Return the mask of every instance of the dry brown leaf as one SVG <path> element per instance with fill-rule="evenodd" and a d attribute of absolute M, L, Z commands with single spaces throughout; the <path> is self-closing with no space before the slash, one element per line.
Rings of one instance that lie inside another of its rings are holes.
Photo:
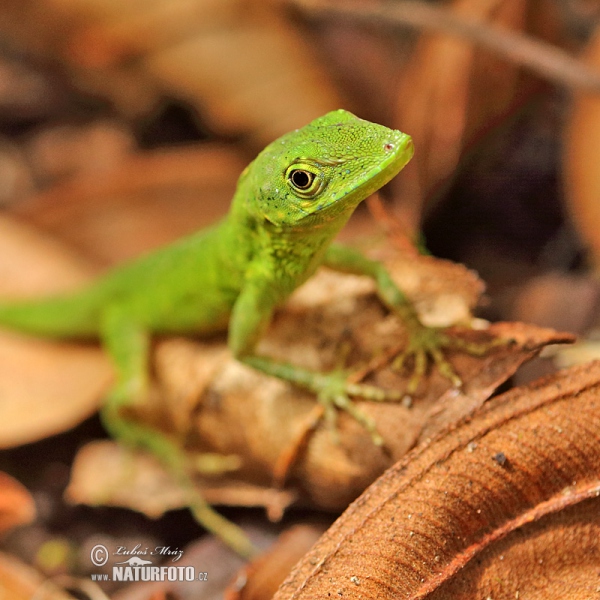
<path fill-rule="evenodd" d="M 245 166 L 245 161 L 241 155 L 223 146 L 207 145 L 200 147 L 194 147 L 133 154 L 99 175 L 95 173 L 85 173 L 61 185 L 56 186 L 31 198 L 16 209 L 19 215 L 35 225 L 81 250 L 87 256 L 95 256 L 107 265 L 120 262 L 205 226 L 225 213 L 235 190 L 237 178 Z"/>
<path fill-rule="evenodd" d="M 185 505 L 185 492 L 174 484 L 172 478 L 151 455 L 139 453 L 135 454 L 127 448 L 114 442 L 104 440 L 87 444 L 78 453 L 72 467 L 70 483 L 65 492 L 65 498 L 72 503 L 86 503 L 90 505 L 127 506 L 156 519 L 169 510 L 180 508 Z"/>
<path fill-rule="evenodd" d="M 3 3 L 0 9 L 0 31 L 24 50 L 60 61 L 69 68 L 79 86 L 102 97 L 108 97 L 124 113 L 137 115 L 151 111 L 164 95 L 188 101 L 217 131 L 228 134 L 251 133 L 259 146 L 341 105 L 340 98 L 310 47 L 291 25 L 278 3 L 244 2 L 237 0 L 163 0 L 129 3 L 88 0 L 36 0 Z"/>
<path fill-rule="evenodd" d="M 224 593 L 225 600 L 270 600 L 292 567 L 313 545 L 327 528 L 323 525 L 315 525 L 301 524 L 292 527 L 284 532 L 267 552 L 246 565 L 238 574 L 235 580 Z"/>
<path fill-rule="evenodd" d="M 0 216 L 0 282 L 2 286 L 0 297 L 5 298 L 51 294 L 80 287 L 92 278 L 94 271 L 88 264 L 67 250 L 56 240 L 46 237 L 13 219 Z"/>
<path fill-rule="evenodd" d="M 0 206 L 7 206 L 12 203 L 17 202 L 31 193 L 34 188 L 34 184 L 30 166 L 27 162 L 23 152 L 19 146 L 7 138 L 0 137 L 0 180 L 3 184 L 0 188 Z M 2 64 L 0 61 L 0 78 L 2 75 Z M 0 115 L 1 113 L 1 103 L 0 105 Z"/>
<path fill-rule="evenodd" d="M 35 517 L 36 513 L 35 504 L 33 498 L 26 488 L 13 478 L 3 472 L 0 472 L 0 534 L 16 526 L 30 523 Z"/>
<path fill-rule="evenodd" d="M 67 593 L 29 566 L 10 555 L 0 553 L 0 593 L 2 597 L 12 600 L 75 600 L 75 597 Z"/>
<path fill-rule="evenodd" d="M 187 100 L 197 106 L 204 106 L 215 129 L 229 133 L 250 131 L 258 144 L 263 145 L 329 111 L 339 108 L 344 102 L 331 85 L 326 74 L 312 55 L 312 50 L 276 12 L 257 17 L 248 14 L 238 15 L 236 23 L 231 26 L 198 35 L 175 46 L 150 56 L 144 65 L 149 75 L 155 78 L 164 86 L 179 93 Z"/>
<path fill-rule="evenodd" d="M 4 52 L 0 58 L 0 77 L 2 81 L 2 87 L 0 91 L 0 112 L 4 123 L 40 122 L 48 117 L 53 116 L 63 108 L 62 104 L 64 100 L 57 88 L 55 80 L 43 72 L 38 65 L 26 64 L 21 59 Z"/>
<path fill-rule="evenodd" d="M 112 369 L 107 359 L 98 348 L 65 343 L 54 343 L 1 330 L 0 338 L 0 447 L 10 447 L 34 441 L 69 429 L 91 415 L 97 409 L 102 393 L 112 378 Z M 91 278 L 93 271 L 56 242 L 48 239 L 12 220 L 1 218 L 0 223 L 0 297 L 38 296 L 78 287 Z"/>
<path fill-rule="evenodd" d="M 576 339 L 573 335 L 566 333 L 558 333 L 553 329 L 539 328 L 523 323 L 504 322 L 493 324 L 488 331 L 501 339 L 512 339 L 519 350 L 516 354 L 510 353 L 489 355 L 482 365 L 477 366 L 465 379 L 466 383 L 460 390 L 450 389 L 439 396 L 426 415 L 416 443 L 422 443 L 447 427 L 453 425 L 479 408 L 494 392 L 500 383 L 513 375 L 522 364 L 538 354 L 545 346 L 560 343 L 571 343 Z"/>
<path fill-rule="evenodd" d="M 112 379 L 113 373 L 111 364 L 99 348 L 66 343 L 56 343 L 2 331 L 0 333 L 0 394 L 2 398 L 0 405 L 0 449 L 32 442 L 68 430 L 92 415 L 98 409 L 102 396 Z"/>
<path fill-rule="evenodd" d="M 567 205 L 573 220 L 578 230 L 589 250 L 596 269 L 600 266 L 600 184 L 600 173 L 597 167 L 597 149 L 600 142 L 600 98 L 596 95 L 579 93 L 574 96 L 572 109 L 565 133 L 564 173 Z M 589 43 L 584 55 L 585 62 L 596 69 L 600 69 L 600 28 L 598 28 Z"/>
<path fill-rule="evenodd" d="M 597 593 L 600 558 L 600 363 L 590 363 L 512 391 L 490 401 L 474 415 L 427 444 L 420 446 L 389 470 L 354 503 L 295 568 L 274 598 L 278 600 L 338 596 L 366 599 L 409 598 L 414 599 L 455 598 L 592 598 Z"/>
<path fill-rule="evenodd" d="M 510 291 L 505 298 L 507 309 L 502 312 L 512 319 L 533 323 L 540 326 L 553 328 L 572 332 L 578 336 L 589 336 L 590 340 L 579 338 L 573 345 L 552 348 L 543 354 L 551 359 L 555 367 L 563 368 L 600 359 L 600 346 L 595 333 L 600 325 L 600 315 L 598 309 L 600 298 L 600 283 L 592 273 L 581 273 L 577 274 L 552 272 L 547 274 L 531 278 L 524 284 Z M 527 383 L 554 370 L 548 371 L 549 361 L 537 361 L 518 373 L 513 384 Z"/>
<path fill-rule="evenodd" d="M 395 123 L 401 130 L 411 132 L 417 151 L 403 178 L 394 182 L 399 197 L 403 198 L 403 208 L 413 212 L 404 216 L 415 232 L 418 228 L 425 199 L 455 171 L 466 144 L 483 131 L 515 104 L 517 96 L 526 93 L 518 67 L 481 48 L 476 48 L 467 40 L 441 34 L 426 34 L 421 38 L 400 82 Z M 529 4 L 527 0 L 455 0 L 450 4 L 454 13 L 469 22 L 485 23 L 517 30 L 524 28 Z"/>
<path fill-rule="evenodd" d="M 183 549 L 183 557 L 175 564 L 189 566 L 195 568 L 196 573 L 207 573 L 207 580 L 190 581 L 136 582 L 116 592 L 111 596 L 112 600 L 148 600 L 156 593 L 165 593 L 169 600 L 223 600 L 223 591 L 235 575 L 243 566 L 244 560 L 217 538 L 209 536 L 203 536 Z M 242 525 L 244 531 L 255 547 L 261 549 L 267 549 L 275 541 L 275 534 L 272 527 L 257 526 L 254 524 Z"/>
<path fill-rule="evenodd" d="M 156 458 L 141 452 L 137 452 L 111 441 L 97 441 L 85 445 L 78 453 L 72 467 L 71 478 L 64 495 L 69 502 L 98 506 L 116 506 L 129 508 L 142 513 L 151 518 L 158 518 L 168 511 L 187 507 L 187 495 Z M 295 499 L 293 492 L 266 488 L 242 481 L 216 479 L 212 481 L 208 479 L 199 486 L 204 498 L 212 504 L 254 507 L 268 507 L 275 513 L 281 514 Z"/>
<path fill-rule="evenodd" d="M 286 480 L 307 501 L 319 507 L 335 510 L 342 509 L 394 459 L 403 455 L 423 433 L 422 428 L 427 425 L 430 432 L 448 422 L 454 411 L 466 412 L 483 402 L 497 386 L 513 373 L 521 363 L 537 353 L 543 344 L 564 339 L 546 330 L 505 326 L 490 332 L 522 339 L 514 348 L 498 350 L 482 360 L 456 353 L 451 354 L 453 365 L 466 382 L 461 393 L 451 390 L 449 383 L 434 369 L 423 386 L 422 395 L 414 399 L 413 404 L 357 402 L 357 406 L 374 419 L 386 445 L 387 453 L 374 446 L 369 435 L 357 422 L 345 415 L 339 417 L 340 444 L 323 422 L 311 433 L 316 416 L 314 398 L 282 382 L 266 378 L 234 362 L 226 364 L 213 385 L 205 393 L 196 418 L 196 431 L 203 449 L 245 457 L 241 473 L 254 482 L 268 485 Z M 400 333 L 392 319 L 384 320 L 376 301 L 360 300 L 345 292 L 321 311 L 290 313 L 281 316 L 272 334 L 262 346 L 269 354 L 311 367 L 332 368 L 340 352 L 339 339 L 345 339 L 366 354 L 355 358 L 355 367 L 365 363 L 371 353 L 385 355 L 385 343 L 393 345 Z M 402 376 L 380 364 L 370 381 L 394 390 L 406 384 L 406 373 Z M 342 290 L 339 280 L 334 279 L 333 287 Z M 434 424 L 432 414 L 438 407 Z M 298 339 L 298 331 L 303 331 L 302 339 Z"/>
<path fill-rule="evenodd" d="M 105 118 L 96 120 L 89 124 L 67 125 L 50 125 L 36 132 L 27 142 L 25 148 L 28 160 L 34 171 L 36 179 L 46 186 L 51 182 L 81 173 L 85 173 L 101 181 L 107 171 L 119 166 L 136 149 L 133 134 L 122 123 Z"/>
<path fill-rule="evenodd" d="M 600 322 L 600 317 L 598 313 L 598 304 L 600 300 L 600 285 L 596 278 L 590 275 L 553 272 L 529 279 L 526 284 L 520 287 L 510 311 L 510 317 L 517 320 L 534 323 L 541 326 L 570 331 L 579 334 L 585 334 L 594 323 Z"/>

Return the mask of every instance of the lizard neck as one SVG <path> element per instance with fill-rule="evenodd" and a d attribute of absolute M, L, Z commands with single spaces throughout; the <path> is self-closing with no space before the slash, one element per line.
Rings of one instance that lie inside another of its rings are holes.
<path fill-rule="evenodd" d="M 327 249 L 339 231 L 345 224 L 350 214 L 345 219 L 338 218 L 333 222 L 323 222 L 307 228 L 279 226 L 266 221 L 254 225 L 253 232 L 253 260 L 260 262 L 262 275 L 272 281 L 273 289 L 281 290 L 279 302 L 283 302 L 295 289 L 313 275 L 322 262 Z"/>
<path fill-rule="evenodd" d="M 243 251 L 246 257 L 247 265 L 251 268 L 259 266 L 261 279 L 269 280 L 274 290 L 278 290 L 279 301 L 283 301 L 297 287 L 309 278 L 322 262 L 325 252 L 333 239 L 346 223 L 356 206 L 347 206 L 347 210 L 339 211 L 333 217 L 320 214 L 310 215 L 304 220 L 291 224 L 275 224 L 266 219 L 256 207 L 257 190 L 250 184 L 253 180 L 249 171 L 242 175 L 228 215 L 226 219 L 228 246 Z"/>

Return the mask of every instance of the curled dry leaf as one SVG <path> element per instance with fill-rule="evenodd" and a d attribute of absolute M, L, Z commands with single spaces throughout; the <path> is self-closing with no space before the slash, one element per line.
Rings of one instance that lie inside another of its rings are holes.
<path fill-rule="evenodd" d="M 598 566 L 600 562 L 600 362 L 569 370 L 491 400 L 474 415 L 427 444 L 418 447 L 387 472 L 352 505 L 296 567 L 274 598 L 278 600 L 337 596 L 366 599 L 503 598 L 527 597 L 546 598 L 591 598 L 598 592 Z"/>
<path fill-rule="evenodd" d="M 374 420 L 385 441 L 385 450 L 376 447 L 363 427 L 343 413 L 338 416 L 339 443 L 324 422 L 319 422 L 313 431 L 319 413 L 313 397 L 283 382 L 264 377 L 235 362 L 227 362 L 203 394 L 195 416 L 195 433 L 203 449 L 245 457 L 239 474 L 265 485 L 288 483 L 306 501 L 322 508 L 341 510 L 368 485 L 374 477 L 413 446 L 427 423 L 432 431 L 437 426 L 430 422 L 432 411 L 438 406 L 437 428 L 455 411 L 468 411 L 479 405 L 526 360 L 536 354 L 544 344 L 571 339 L 548 330 L 508 325 L 495 326 L 488 332 L 469 331 L 466 335 L 471 340 L 484 342 L 494 336 L 518 339 L 514 346 L 505 346 L 479 359 L 456 351 L 449 353 L 449 358 L 464 382 L 462 393 L 457 393 L 437 369 L 431 369 L 412 403 L 387 403 L 357 402 L 357 406 Z M 269 334 L 262 342 L 260 351 L 311 368 L 326 370 L 342 366 L 365 373 L 364 381 L 392 390 L 405 389 L 410 372 L 394 372 L 389 364 L 405 340 L 402 322 L 386 313 L 373 293 L 372 282 L 366 279 L 322 271 L 302 288 L 278 316 Z M 423 280 L 416 287 L 427 288 L 428 275 L 437 272 L 436 286 L 445 281 L 449 306 L 453 281 L 456 304 L 460 304 L 457 281 L 468 275 L 461 267 L 429 259 L 412 260 L 411 265 Z M 405 288 L 410 295 L 411 285 L 407 279 Z"/>
<path fill-rule="evenodd" d="M 26 488 L 17 481 L 5 473 L 0 472 L 0 534 L 16 526 L 30 523 L 35 517 L 36 513 L 34 500 Z"/>
<path fill-rule="evenodd" d="M 234 501 L 241 482 L 272 492 L 252 495 L 252 502 L 263 499 L 272 516 L 279 516 L 286 504 L 271 488 L 284 488 L 293 500 L 332 510 L 341 510 L 390 465 L 418 441 L 477 407 L 526 360 L 535 355 L 545 344 L 570 340 L 570 336 L 517 324 L 498 324 L 485 331 L 466 331 L 465 338 L 484 342 L 494 336 L 516 340 L 515 345 L 505 345 L 480 358 L 453 351 L 448 356 L 465 383 L 459 394 L 435 368 L 424 379 L 420 394 L 409 404 L 357 402 L 358 407 L 374 419 L 387 447 L 383 450 L 374 445 L 369 434 L 357 422 L 342 413 L 338 418 L 339 444 L 326 425 L 319 421 L 320 410 L 313 396 L 281 381 L 262 375 L 231 359 L 221 339 L 202 343 L 189 340 L 172 340 L 159 343 L 155 356 L 155 368 L 160 385 L 159 402 L 148 404 L 140 417 L 158 427 L 166 427 L 183 441 L 192 458 L 199 451 L 239 456 L 242 462 L 238 471 L 219 478 L 201 479 L 201 487 L 208 492 L 220 488 L 221 500 Z M 374 294 L 372 282 L 367 278 L 344 275 L 323 269 L 297 292 L 276 317 L 259 350 L 309 368 L 328 369 L 343 365 L 363 373 L 366 381 L 388 389 L 404 389 L 409 373 L 395 373 L 389 364 L 404 342 L 405 331 L 398 318 L 388 315 Z M 390 262 L 390 267 L 409 295 L 414 296 L 427 319 L 447 322 L 466 313 L 480 291 L 480 282 L 463 267 L 426 257 L 409 257 Z M 123 501 L 109 480 L 97 479 L 88 486 L 78 472 L 98 474 L 97 462 L 77 461 L 77 501 L 95 504 L 102 501 L 140 507 Z M 430 292 L 446 298 L 446 304 L 425 301 Z M 249 502 L 240 494 L 238 503 Z"/>

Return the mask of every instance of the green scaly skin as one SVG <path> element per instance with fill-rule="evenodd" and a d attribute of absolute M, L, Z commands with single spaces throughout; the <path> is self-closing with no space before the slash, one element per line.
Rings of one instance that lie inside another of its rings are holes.
<path fill-rule="evenodd" d="M 144 397 L 148 388 L 149 337 L 154 333 L 205 334 L 228 328 L 228 344 L 237 359 L 267 374 L 293 382 L 315 393 L 330 417 L 338 407 L 356 417 L 380 441 L 373 422 L 355 408 L 348 396 L 359 396 L 374 400 L 390 399 L 378 388 L 348 383 L 344 373 L 316 373 L 255 354 L 255 348 L 272 317 L 273 311 L 322 264 L 344 271 L 370 275 L 375 279 L 381 299 L 404 319 L 412 333 L 410 351 L 420 369 L 430 355 L 454 381 L 458 382 L 438 350 L 448 342 L 444 334 L 421 326 L 414 310 L 380 264 L 331 242 L 361 201 L 392 179 L 404 167 L 414 153 L 410 136 L 360 119 L 342 109 L 329 113 L 271 143 L 241 174 L 229 214 L 218 224 L 116 269 L 82 291 L 68 296 L 0 305 L 0 324 L 31 334 L 57 338 L 100 338 L 116 365 L 116 383 L 101 411 L 106 428 L 121 441 L 152 450 L 173 471 L 189 491 L 190 505 L 199 521 L 245 555 L 252 550 L 235 526 L 217 515 L 194 490 L 181 450 L 165 436 L 122 417 L 122 408 Z"/>

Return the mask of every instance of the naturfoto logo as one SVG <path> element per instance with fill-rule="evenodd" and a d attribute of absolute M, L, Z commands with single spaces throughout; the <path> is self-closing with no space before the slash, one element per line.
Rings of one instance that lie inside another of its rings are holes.
<path fill-rule="evenodd" d="M 112 577 L 107 573 L 91 575 L 92 581 L 208 581 L 208 575 L 205 571 L 197 573 L 194 566 L 165 565 L 158 566 L 153 564 L 152 560 L 144 557 L 169 557 L 172 563 L 179 561 L 183 555 L 183 550 L 171 548 L 167 546 L 161 546 L 151 549 L 138 544 L 130 549 L 124 546 L 118 546 L 111 554 L 106 546 L 99 544 L 91 549 L 90 557 L 93 564 L 97 566 L 105 566 L 111 557 L 121 557 L 130 556 L 126 560 L 115 562 L 112 568 Z"/>

